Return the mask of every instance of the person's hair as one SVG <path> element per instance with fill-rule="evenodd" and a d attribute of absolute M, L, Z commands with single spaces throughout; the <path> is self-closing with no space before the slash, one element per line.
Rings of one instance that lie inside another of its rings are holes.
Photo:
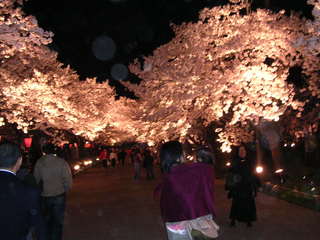
<path fill-rule="evenodd" d="M 202 148 L 198 150 L 196 154 L 198 161 L 201 162 L 210 164 L 214 164 L 215 160 L 214 154 L 207 148 Z"/>
<path fill-rule="evenodd" d="M 55 152 L 55 146 L 51 143 L 47 143 L 49 144 L 45 144 L 42 149 L 42 151 L 46 154 L 54 154 Z"/>
<path fill-rule="evenodd" d="M 17 145 L 10 143 L 5 143 L 0 145 L 0 168 L 10 168 L 14 167 L 20 157 L 22 157 L 20 149 Z"/>
<path fill-rule="evenodd" d="M 160 158 L 162 169 L 166 172 L 170 172 L 170 170 L 173 164 L 175 164 L 179 163 L 179 160 L 180 158 L 183 154 L 183 149 L 181 143 L 178 141 L 170 141 L 163 144 L 160 149 Z"/>

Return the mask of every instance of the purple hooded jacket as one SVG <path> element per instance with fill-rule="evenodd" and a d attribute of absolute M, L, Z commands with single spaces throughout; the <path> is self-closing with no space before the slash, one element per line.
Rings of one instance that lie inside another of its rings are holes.
<path fill-rule="evenodd" d="M 173 167 L 169 173 L 165 175 L 162 183 L 157 187 L 155 191 L 160 193 L 160 205 L 162 217 L 165 222 L 173 222 L 185 220 L 190 220 L 205 215 L 212 214 L 215 218 L 214 203 L 214 170 L 212 166 L 204 163 L 195 163 L 191 164 L 183 164 Z"/>

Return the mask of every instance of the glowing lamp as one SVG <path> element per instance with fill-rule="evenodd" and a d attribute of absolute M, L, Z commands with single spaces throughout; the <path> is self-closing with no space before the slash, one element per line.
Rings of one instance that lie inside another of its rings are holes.
<path fill-rule="evenodd" d="M 79 170 L 80 168 L 80 166 L 79 165 L 75 165 L 74 168 L 74 170 Z"/>
<path fill-rule="evenodd" d="M 30 148 L 32 144 L 32 138 L 30 137 L 26 137 L 28 138 L 24 138 L 24 145 L 26 148 Z"/>
<path fill-rule="evenodd" d="M 274 172 L 277 173 L 281 173 L 285 170 L 281 169 L 278 169 Z"/>
<path fill-rule="evenodd" d="M 259 174 L 261 174 L 263 171 L 263 167 L 261 166 L 257 166 L 256 168 L 256 172 Z"/>
<path fill-rule="evenodd" d="M 82 163 L 86 166 L 88 166 L 90 163 L 90 161 L 85 161 Z"/>
<path fill-rule="evenodd" d="M 231 165 L 230 161 L 229 163 L 228 161 L 226 164 L 227 167 L 230 167 Z"/>

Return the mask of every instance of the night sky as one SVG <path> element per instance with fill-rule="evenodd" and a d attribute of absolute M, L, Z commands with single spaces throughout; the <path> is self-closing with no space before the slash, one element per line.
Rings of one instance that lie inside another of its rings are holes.
<path fill-rule="evenodd" d="M 117 80 L 124 80 L 135 82 L 139 82 L 138 78 L 126 70 L 126 66 L 136 58 L 152 54 L 154 49 L 170 41 L 174 35 L 170 28 L 170 23 L 179 24 L 183 22 L 197 21 L 198 13 L 203 7 L 210 7 L 227 3 L 227 0 L 93 0 L 87 1 L 65 0 L 46 1 L 40 0 L 29 0 L 24 6 L 24 11 L 28 14 L 34 15 L 43 29 L 51 31 L 55 34 L 53 43 L 48 46 L 58 52 L 58 59 L 63 63 L 72 67 L 80 76 L 82 80 L 88 77 L 97 77 L 98 83 L 110 78 L 110 85 L 116 87 L 118 95 L 133 97 Z M 284 7 L 289 13 L 291 9 L 302 11 L 305 16 L 310 17 L 312 8 L 306 4 L 306 0 L 271 0 L 271 8 L 274 12 Z M 101 39 L 109 43 L 108 48 L 109 55 L 97 56 L 92 49 L 101 43 Z M 263 7 L 262 0 L 253 0 L 253 7 Z"/>

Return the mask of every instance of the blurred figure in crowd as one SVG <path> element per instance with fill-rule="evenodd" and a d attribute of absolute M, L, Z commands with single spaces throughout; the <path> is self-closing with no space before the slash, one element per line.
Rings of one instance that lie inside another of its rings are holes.
<path fill-rule="evenodd" d="M 100 152 L 98 157 L 102 162 L 103 167 L 107 168 L 108 166 L 108 154 L 107 149 L 103 148 Z"/>
<path fill-rule="evenodd" d="M 119 153 L 118 152 L 119 164 L 121 164 L 123 168 L 125 164 L 126 153 L 124 149 L 121 149 Z"/>
<path fill-rule="evenodd" d="M 134 163 L 132 161 L 132 156 L 131 158 L 132 152 L 133 151 L 129 148 L 127 149 L 126 150 L 126 160 L 124 160 L 128 163 L 132 163 L 130 164 Z"/>
<path fill-rule="evenodd" d="M 141 173 L 141 166 L 143 159 L 142 160 L 142 155 L 139 149 L 137 148 L 133 150 L 132 155 L 132 159 L 134 167 L 134 179 L 140 179 Z"/>
<path fill-rule="evenodd" d="M 143 160 L 143 166 L 146 170 L 146 177 L 148 180 L 153 179 L 154 179 L 154 175 L 153 166 L 154 159 L 149 149 L 146 149 L 144 153 Z"/>
<path fill-rule="evenodd" d="M 118 160 L 118 156 L 115 148 L 112 148 L 110 155 L 110 156 L 111 165 L 114 169 Z"/>
<path fill-rule="evenodd" d="M 39 187 L 33 174 L 32 173 L 31 165 L 28 160 L 29 159 L 23 159 L 22 162 L 22 164 L 19 170 L 17 171 L 16 176 L 22 181 L 26 184 L 33 187 Z"/>
<path fill-rule="evenodd" d="M 202 148 L 198 150 L 196 154 L 197 160 L 197 162 L 200 162 L 209 164 L 214 165 L 215 161 L 215 158 L 213 153 L 207 148 Z"/>

